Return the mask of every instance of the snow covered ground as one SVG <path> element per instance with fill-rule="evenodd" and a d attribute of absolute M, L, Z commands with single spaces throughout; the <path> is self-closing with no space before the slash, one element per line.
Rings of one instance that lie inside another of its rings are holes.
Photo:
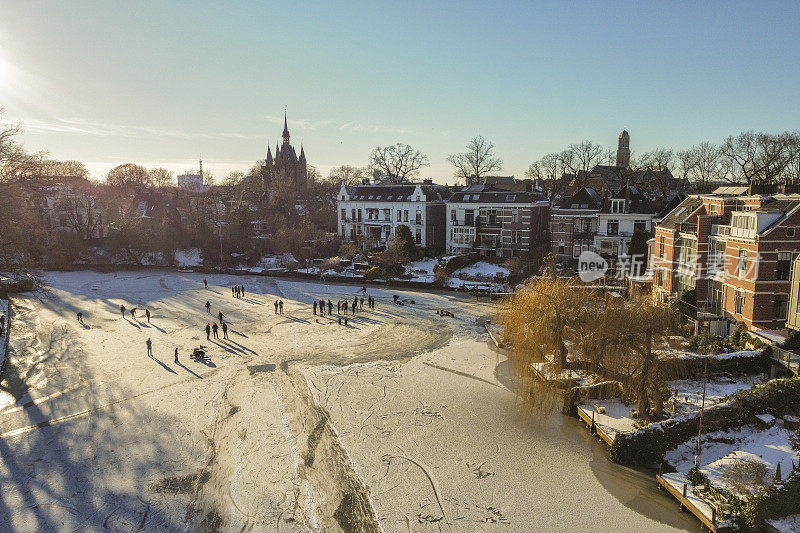
<path fill-rule="evenodd" d="M 762 431 L 754 426 L 745 426 L 739 430 L 730 430 L 713 432 L 704 435 L 700 465 L 700 469 L 709 479 L 714 486 L 727 489 L 744 498 L 748 496 L 745 485 L 736 482 L 738 478 L 732 470 L 747 462 L 761 463 L 764 467 L 765 476 L 764 480 L 768 485 L 773 478 L 777 465 L 781 464 L 784 479 L 791 470 L 792 461 L 798 462 L 798 452 L 792 449 L 789 438 L 791 432 L 777 425 Z M 681 474 L 686 474 L 693 465 L 697 439 L 692 439 L 665 454 L 665 460 Z"/>
<path fill-rule="evenodd" d="M 184 250 L 175 250 L 175 265 L 181 268 L 197 267 L 202 265 L 202 260 L 200 254 L 200 250 L 196 248 Z"/>
<path fill-rule="evenodd" d="M 651 477 L 611 464 L 603 447 L 585 439 L 580 423 L 557 414 L 539 426 L 521 414 L 515 395 L 497 378 L 506 361 L 488 341 L 483 323 L 494 314 L 495 305 L 455 294 L 369 288 L 378 308 L 351 315 L 347 328 L 331 318 L 312 315 L 310 303 L 317 298 L 352 299 L 359 287 L 261 277 L 148 271 L 111 273 L 76 272 L 47 274 L 48 291 L 18 297 L 8 366 L 0 387 L 0 524 L 13 531 L 177 530 L 338 531 L 361 525 L 366 531 L 516 531 L 565 530 L 666 531 L 697 528 L 691 518 L 674 512 L 674 503 L 655 489 Z M 230 340 L 205 340 L 203 328 L 221 310 L 227 318 Z M 203 363 L 188 358 L 190 348 L 207 345 L 211 358 Z M 119 305 L 140 308 L 136 320 L 120 315 Z M 245 285 L 245 298 L 233 299 L 229 293 L 231 284 Z M 417 301 L 415 305 L 393 306 L 392 294 Z M 440 308 L 455 310 L 456 319 L 434 314 Z M 273 301 L 284 301 L 284 315 L 274 314 Z M 154 358 L 146 355 L 145 340 L 152 339 Z M 77 311 L 84 312 L 85 326 L 74 319 Z M 152 311 L 151 323 L 142 317 L 144 308 Z M 174 363 L 174 349 L 179 348 L 180 363 Z M 211 315 L 202 305 L 211 302 Z"/>
<path fill-rule="evenodd" d="M 507 278 L 510 273 L 508 269 L 502 266 L 482 261 L 467 266 L 457 270 L 453 273 L 453 277 L 467 279 L 483 279 L 487 280 L 497 278 Z"/>
<path fill-rule="evenodd" d="M 409 263 L 405 268 L 407 274 L 412 276 L 410 280 L 423 283 L 433 283 L 435 280 L 434 268 L 439 262 L 437 258 L 430 259 L 427 258 Z"/>
<path fill-rule="evenodd" d="M 595 419 L 597 424 L 610 434 L 629 432 L 635 429 L 635 420 L 630 413 L 636 409 L 635 405 L 627 406 L 623 404 L 621 399 L 596 400 L 580 406 L 588 413 L 595 412 Z M 672 394 L 672 398 L 665 403 L 665 410 L 674 416 L 697 411 L 701 409 L 703 390 L 703 382 L 696 380 L 674 380 L 666 383 Z M 762 376 L 747 376 L 734 379 L 722 377 L 709 380 L 706 386 L 705 406 L 709 407 L 722 402 L 729 396 L 741 390 L 749 389 L 762 381 Z M 588 379 L 581 384 L 592 384 L 592 380 Z"/>
<path fill-rule="evenodd" d="M 767 520 L 767 522 L 778 531 L 785 533 L 800 533 L 800 513 L 780 519 Z"/>

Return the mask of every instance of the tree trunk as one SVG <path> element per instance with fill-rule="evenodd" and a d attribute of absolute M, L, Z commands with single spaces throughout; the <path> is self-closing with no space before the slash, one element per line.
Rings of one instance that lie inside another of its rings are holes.
<path fill-rule="evenodd" d="M 566 366 L 567 362 L 567 349 L 563 339 L 563 334 L 565 325 L 565 321 L 558 317 L 557 318 L 557 326 L 555 329 L 555 343 L 559 350 L 559 355 L 558 362 L 559 370 L 563 370 Z"/>
<path fill-rule="evenodd" d="M 646 351 L 640 376 L 639 377 L 638 402 L 637 410 L 638 408 L 639 418 L 649 418 L 648 383 L 651 370 L 651 362 L 650 335 L 648 332 Z"/>

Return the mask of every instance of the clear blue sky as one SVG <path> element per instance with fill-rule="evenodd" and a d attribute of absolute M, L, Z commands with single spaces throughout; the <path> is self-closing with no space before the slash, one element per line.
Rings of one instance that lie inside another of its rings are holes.
<path fill-rule="evenodd" d="M 701 140 L 721 141 L 725 136 L 749 129 L 776 131 L 800 129 L 800 2 L 643 2 L 637 3 L 307 2 L 71 1 L 2 0 L 0 7 L 0 105 L 6 108 L 5 119 L 24 122 L 24 144 L 31 150 L 49 150 L 54 158 L 83 160 L 97 177 L 116 163 L 131 162 L 164 166 L 177 171 L 192 168 L 199 153 L 218 177 L 230 170 L 246 169 L 279 139 L 286 104 L 293 143 L 303 142 L 309 161 L 324 173 L 341 164 L 364 165 L 373 146 L 404 142 L 423 150 L 432 163 L 422 174 L 441 182 L 452 181 L 447 155 L 461 150 L 470 138 L 480 133 L 494 142 L 508 174 L 522 175 L 532 160 L 585 138 L 612 146 L 623 127 L 630 131 L 633 154 L 660 146 L 685 147 Z"/>

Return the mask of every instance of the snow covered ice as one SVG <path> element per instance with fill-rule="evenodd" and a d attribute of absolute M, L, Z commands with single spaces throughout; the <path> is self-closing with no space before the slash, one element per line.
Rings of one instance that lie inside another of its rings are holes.
<path fill-rule="evenodd" d="M 656 490 L 653 477 L 611 464 L 602 445 L 587 438 L 579 421 L 556 414 L 540 425 L 522 415 L 514 395 L 507 387 L 505 357 L 496 353 L 482 325 L 494 315 L 494 304 L 457 294 L 368 288 L 378 307 L 348 316 L 348 327 L 311 313 L 314 299 L 352 300 L 361 287 L 259 277 L 147 271 L 111 273 L 76 272 L 46 274 L 49 290 L 17 296 L 9 362 L 0 391 L 0 523 L 5 531 L 161 530 L 174 531 L 338 531 L 360 524 L 367 530 L 400 531 L 661 531 L 697 529 L 691 518 L 674 512 L 674 502 Z M 231 339 L 206 341 L 204 328 L 223 311 Z M 205 344 L 211 357 L 203 363 L 189 359 L 190 350 Z M 120 305 L 139 308 L 136 320 L 121 317 Z M 417 301 L 414 305 L 393 306 L 393 294 Z M 245 285 L 245 298 L 232 298 L 230 286 Z M 274 314 L 274 300 L 284 300 L 284 315 Z M 437 316 L 437 309 L 453 310 L 456 318 Z M 145 342 L 152 338 L 154 358 L 147 357 Z M 85 327 L 77 322 L 76 312 L 83 312 Z M 144 317 L 144 308 L 152 312 L 151 324 Z M 178 347 L 180 363 L 174 363 L 174 348 Z"/>

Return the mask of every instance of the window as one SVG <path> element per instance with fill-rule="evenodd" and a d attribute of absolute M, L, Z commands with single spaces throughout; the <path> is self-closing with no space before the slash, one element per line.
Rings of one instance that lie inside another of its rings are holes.
<path fill-rule="evenodd" d="M 417 210 L 415 213 L 415 224 L 420 225 L 422 224 L 422 215 L 420 210 Z"/>
<path fill-rule="evenodd" d="M 470 226 L 474 226 L 474 210 L 465 210 L 465 225 Z"/>
<path fill-rule="evenodd" d="M 359 209 L 357 211 L 357 221 L 360 222 L 362 221 L 362 211 L 363 210 Z"/>
<path fill-rule="evenodd" d="M 409 212 L 408 210 L 404 210 L 404 222 L 408 222 L 409 220 Z"/>
<path fill-rule="evenodd" d="M 735 289 L 735 314 L 742 314 L 745 300 L 745 296 L 743 291 L 739 289 Z"/>
<path fill-rule="evenodd" d="M 346 220 L 346 210 L 347 209 L 343 208 L 341 210 L 341 217 L 342 221 Z"/>
<path fill-rule="evenodd" d="M 709 311 L 713 313 L 721 313 L 723 308 L 723 284 L 719 281 L 711 280 L 708 285 L 707 298 L 707 306 Z"/>
<path fill-rule="evenodd" d="M 647 230 L 646 225 L 647 227 L 647 221 L 643 220 L 638 220 L 634 221 L 634 233 L 641 232 L 646 232 Z"/>
<path fill-rule="evenodd" d="M 664 259 L 665 255 L 665 238 L 662 234 L 659 239 L 659 257 Z"/>
<path fill-rule="evenodd" d="M 346 227 L 343 225 L 342 224 L 341 230 L 341 234 L 343 237 L 346 236 Z"/>
<path fill-rule="evenodd" d="M 787 237 L 794 237 L 795 235 L 795 228 L 793 227 L 787 227 L 786 229 L 786 233 Z"/>
<path fill-rule="evenodd" d="M 562 242 L 561 241 L 558 245 L 558 255 L 564 255 L 565 251 L 565 244 Z"/>
<path fill-rule="evenodd" d="M 402 215 L 401 210 L 397 210 L 397 220 L 398 222 L 402 221 Z"/>
<path fill-rule="evenodd" d="M 739 276 L 742 276 L 746 270 L 747 266 L 747 251 L 743 249 L 739 249 L 739 259 L 738 266 Z"/>
<path fill-rule="evenodd" d="M 611 213 L 625 213 L 625 199 L 614 199 L 611 203 Z"/>
<path fill-rule="evenodd" d="M 519 210 L 517 209 L 513 209 L 511 213 L 511 219 L 512 223 L 518 223 L 519 221 Z"/>
<path fill-rule="evenodd" d="M 351 221 L 355 221 L 356 219 L 356 211 L 355 209 L 351 209 Z"/>
<path fill-rule="evenodd" d="M 416 229 L 415 236 L 415 241 L 417 245 L 421 244 L 421 231 L 420 229 Z"/>
<path fill-rule="evenodd" d="M 776 273 L 776 280 L 789 280 L 790 276 L 791 263 L 792 257 L 792 252 L 778 252 L 777 256 Z"/>
<path fill-rule="evenodd" d="M 619 221 L 617 220 L 609 220 L 607 223 L 607 235 L 613 236 L 618 235 L 619 231 Z"/>
<path fill-rule="evenodd" d="M 456 211 L 454 208 L 452 211 L 451 209 L 451 221 L 455 222 L 457 220 Z"/>
<path fill-rule="evenodd" d="M 719 209 L 719 205 L 715 203 L 711 203 L 708 207 L 708 214 L 711 215 L 718 215 L 720 210 Z"/>
<path fill-rule="evenodd" d="M 773 297 L 773 308 L 774 318 L 777 320 L 786 320 L 788 313 L 788 295 L 784 294 L 775 294 Z"/>
<path fill-rule="evenodd" d="M 659 268 L 658 270 L 657 268 L 657 285 L 661 287 L 662 285 L 663 287 L 663 270 Z"/>
<path fill-rule="evenodd" d="M 512 231 L 511 234 L 511 242 L 514 244 L 520 244 L 522 241 L 522 236 L 523 232 L 521 231 Z"/>

